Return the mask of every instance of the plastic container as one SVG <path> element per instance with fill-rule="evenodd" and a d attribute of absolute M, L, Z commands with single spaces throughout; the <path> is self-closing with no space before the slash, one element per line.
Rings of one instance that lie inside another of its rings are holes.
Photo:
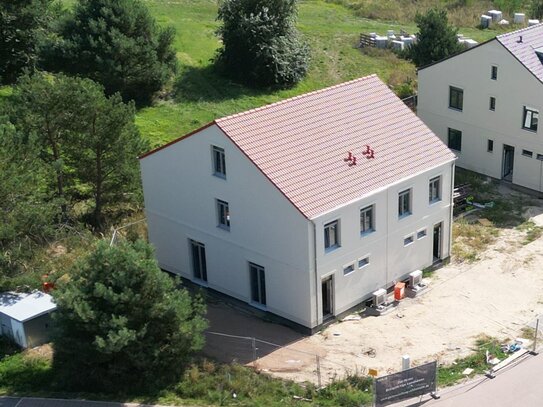
<path fill-rule="evenodd" d="M 401 282 L 399 282 L 395 284 L 394 289 L 394 299 L 398 301 L 402 300 L 405 296 L 405 283 Z"/>

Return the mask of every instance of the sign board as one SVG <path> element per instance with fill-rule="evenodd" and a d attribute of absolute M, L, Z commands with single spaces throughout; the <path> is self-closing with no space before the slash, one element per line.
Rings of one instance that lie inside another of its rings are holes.
<path fill-rule="evenodd" d="M 437 361 L 422 365 L 397 373 L 375 379 L 374 387 L 375 407 L 381 407 L 406 399 L 418 396 L 436 391 Z"/>

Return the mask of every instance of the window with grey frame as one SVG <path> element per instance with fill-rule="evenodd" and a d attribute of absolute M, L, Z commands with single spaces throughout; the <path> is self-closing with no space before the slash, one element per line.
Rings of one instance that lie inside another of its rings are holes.
<path fill-rule="evenodd" d="M 489 110 L 494 111 L 495 111 L 496 107 L 496 98 L 494 97 L 490 97 L 489 102 Z"/>
<path fill-rule="evenodd" d="M 225 153 L 224 149 L 216 146 L 212 146 L 213 164 L 214 175 L 222 178 L 226 178 L 226 172 Z"/>
<path fill-rule="evenodd" d="M 360 231 L 361 235 L 366 235 L 375 231 L 374 224 L 374 205 L 371 205 L 364 208 L 360 209 Z"/>
<path fill-rule="evenodd" d="M 262 305 L 266 305 L 266 292 L 265 271 L 264 267 L 258 265 L 253 263 L 249 263 L 250 273 L 251 295 L 251 301 Z"/>
<path fill-rule="evenodd" d="M 537 131 L 538 127 L 538 123 L 539 111 L 536 109 L 524 106 L 523 115 L 523 129 L 534 131 Z"/>
<path fill-rule="evenodd" d="M 339 224 L 339 220 L 335 220 L 324 225 L 324 240 L 325 250 L 331 250 L 340 247 Z"/>
<path fill-rule="evenodd" d="M 398 214 L 399 218 L 402 218 L 411 215 L 411 189 L 407 189 L 407 190 L 402 191 L 399 193 L 398 202 Z"/>
<path fill-rule="evenodd" d="M 433 203 L 437 202 L 441 200 L 441 178 L 439 175 L 438 177 L 432 178 L 429 182 L 429 203 Z"/>
<path fill-rule="evenodd" d="M 497 80 L 498 74 L 498 67 L 494 65 L 492 66 L 491 67 L 491 79 L 493 80 Z"/>
<path fill-rule="evenodd" d="M 207 269 L 205 251 L 205 244 L 192 240 L 190 240 L 191 251 L 193 274 L 193 276 L 197 279 L 207 282 Z"/>
<path fill-rule="evenodd" d="M 450 108 L 462 111 L 463 109 L 463 91 L 462 89 L 451 86 L 449 88 L 449 108 Z"/>
<path fill-rule="evenodd" d="M 230 230 L 230 223 L 229 204 L 226 202 L 218 199 L 216 200 L 217 212 L 217 221 L 218 225 L 217 226 L 226 230 Z"/>
<path fill-rule="evenodd" d="M 492 139 L 488 139 L 487 142 L 487 152 L 493 153 L 491 152 L 493 152 L 494 142 Z"/>

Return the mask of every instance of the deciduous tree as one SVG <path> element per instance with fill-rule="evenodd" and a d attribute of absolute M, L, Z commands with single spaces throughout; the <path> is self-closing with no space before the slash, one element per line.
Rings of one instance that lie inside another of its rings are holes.
<path fill-rule="evenodd" d="M 310 56 L 309 47 L 301 38 L 295 27 L 296 13 L 296 0 L 223 0 L 219 8 L 218 19 L 223 23 L 218 32 L 223 45 L 219 50 L 215 58 L 215 62 L 220 71 L 234 80 L 254 86 L 270 86 L 287 87 L 296 84 L 307 74 Z"/>

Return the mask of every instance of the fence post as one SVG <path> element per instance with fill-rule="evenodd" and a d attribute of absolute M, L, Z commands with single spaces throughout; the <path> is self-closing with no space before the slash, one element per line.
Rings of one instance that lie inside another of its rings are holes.
<path fill-rule="evenodd" d="M 320 359 L 319 355 L 316 355 L 316 360 L 317 372 L 318 384 L 318 388 L 320 389 L 322 385 L 321 378 L 320 363 Z"/>
<path fill-rule="evenodd" d="M 534 337 L 533 348 L 531 352 L 532 355 L 537 355 L 536 346 L 537 348 L 537 339 L 539 327 L 539 317 L 536 321 L 535 335 Z"/>
<path fill-rule="evenodd" d="M 255 337 L 252 337 L 252 342 L 253 360 L 253 367 L 256 367 L 256 361 L 257 357 L 256 356 L 256 342 Z"/>

